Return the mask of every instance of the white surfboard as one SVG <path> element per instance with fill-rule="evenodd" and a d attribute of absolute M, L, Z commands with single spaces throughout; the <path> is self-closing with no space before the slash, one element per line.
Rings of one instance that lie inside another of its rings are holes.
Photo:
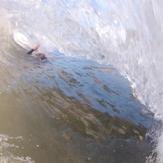
<path fill-rule="evenodd" d="M 31 49 L 32 45 L 32 43 L 30 42 L 28 37 L 24 34 L 20 32 L 16 31 L 14 31 L 13 36 L 14 41 L 20 46 L 25 49 L 27 50 Z"/>

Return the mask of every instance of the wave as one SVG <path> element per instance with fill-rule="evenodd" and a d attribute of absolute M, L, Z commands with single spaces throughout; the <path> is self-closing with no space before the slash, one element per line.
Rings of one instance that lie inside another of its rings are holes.
<path fill-rule="evenodd" d="M 31 37 L 31 41 L 35 42 L 39 41 L 45 51 L 50 51 L 54 49 L 57 49 L 65 54 L 65 55 L 79 57 L 83 56 L 86 58 L 95 60 L 103 64 L 110 64 L 117 68 L 120 72 L 130 80 L 135 94 L 149 109 L 155 113 L 156 118 L 163 119 L 163 78 L 162 74 L 163 56 L 162 57 L 163 49 L 162 43 L 163 41 L 163 2 L 160 0 L 157 1 L 153 0 L 120 0 L 116 1 L 110 0 L 80 0 L 82 1 L 74 0 L 30 0 L 26 1 L 20 0 L 1 0 L 1 11 L 0 29 L 2 33 L 0 37 L 1 45 L 0 44 L 1 52 L 1 62 L 10 64 L 12 56 L 11 53 L 15 47 L 12 37 L 13 31 L 17 30 Z M 161 153 L 163 153 L 163 146 L 162 135 L 158 141 L 158 146 L 157 150 L 159 155 L 160 162 L 162 162 Z"/>

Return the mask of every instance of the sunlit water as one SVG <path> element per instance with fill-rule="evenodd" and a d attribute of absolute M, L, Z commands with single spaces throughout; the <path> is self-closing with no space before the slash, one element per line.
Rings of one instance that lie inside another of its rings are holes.
<path fill-rule="evenodd" d="M 0 40 L 1 41 L 0 48 L 0 61 L 1 65 L 0 74 L 3 78 L 0 82 L 1 92 L 7 92 L 17 84 L 16 80 L 26 73 L 26 69 L 36 64 L 36 66 L 38 61 L 30 62 L 30 58 L 22 56 L 22 54 L 17 52 L 20 50 L 13 42 L 12 35 L 15 30 L 21 32 L 31 39 L 31 44 L 39 42 L 42 44 L 42 50 L 46 52 L 53 51 L 55 48 L 66 55 L 78 57 L 80 56 L 97 61 L 103 64 L 110 64 L 117 68 L 120 72 L 130 80 L 136 96 L 148 107 L 148 109 L 155 113 L 156 118 L 162 119 L 163 111 L 162 112 L 163 102 L 163 88 L 162 84 L 163 78 L 162 73 L 163 55 L 163 2 L 160 0 L 120 0 L 116 1 L 108 0 L 80 0 L 82 1 L 74 0 L 30 0 L 26 1 L 20 0 L 1 0 L 0 11 L 1 20 L 0 21 L 0 29 L 1 33 Z M 162 153 L 163 151 L 162 146 L 162 136 L 159 137 L 157 150 L 159 163 L 163 162 Z M 22 161 L 33 161 L 25 157 L 24 157 Z M 21 91 L 21 96 L 25 98 L 27 97 Z M 49 52 L 47 56 L 53 60 Z M 28 63 L 25 63 L 24 59 L 28 59 Z M 20 119 L 20 122 L 14 122 L 17 124 L 22 123 Z M 20 105 L 24 105 L 22 100 Z M 36 68 L 33 66 L 32 71 Z M 9 100 L 8 96 L 5 100 Z M 13 102 L 12 97 L 10 102 Z"/>

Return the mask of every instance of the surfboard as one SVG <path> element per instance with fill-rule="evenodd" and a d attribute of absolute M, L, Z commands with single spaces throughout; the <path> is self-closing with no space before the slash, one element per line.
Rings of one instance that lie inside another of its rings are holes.
<path fill-rule="evenodd" d="M 32 45 L 32 43 L 30 42 L 28 37 L 24 34 L 18 31 L 14 31 L 13 34 L 13 38 L 16 44 L 17 44 L 23 48 L 27 50 L 31 49 Z"/>

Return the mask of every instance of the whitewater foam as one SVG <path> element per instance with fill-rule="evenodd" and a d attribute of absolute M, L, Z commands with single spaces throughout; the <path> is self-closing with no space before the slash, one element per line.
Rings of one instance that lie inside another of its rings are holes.
<path fill-rule="evenodd" d="M 3 163 L 12 163 L 10 162 L 15 163 L 34 163 L 34 162 L 31 158 L 27 156 L 25 157 L 21 156 L 17 156 L 12 153 L 11 150 L 14 149 L 19 148 L 19 146 L 9 142 L 12 141 L 22 141 L 23 138 L 21 136 L 15 137 L 10 137 L 6 135 L 0 135 L 0 162 Z"/>

